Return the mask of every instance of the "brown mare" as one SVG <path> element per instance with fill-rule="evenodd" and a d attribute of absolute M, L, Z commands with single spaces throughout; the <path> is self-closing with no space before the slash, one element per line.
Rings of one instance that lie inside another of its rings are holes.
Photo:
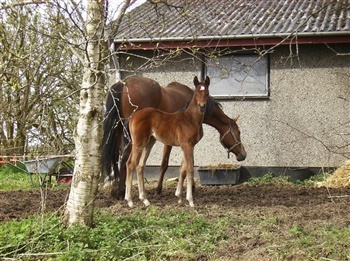
<path fill-rule="evenodd" d="M 207 76 L 204 82 L 199 82 L 196 75 L 193 81 L 195 88 L 193 96 L 187 108 L 173 113 L 169 113 L 153 108 L 146 108 L 139 110 L 133 114 L 129 122 L 129 127 L 132 143 L 132 149 L 127 164 L 126 189 L 125 199 L 130 207 L 133 207 L 132 196 L 131 191 L 132 187 L 133 173 L 137 165 L 141 166 L 137 171 L 137 176 L 140 200 L 147 206 L 150 204 L 146 197 L 144 189 L 144 176 L 143 170 L 145 162 L 141 160 L 142 154 L 148 155 L 155 142 L 154 139 L 160 141 L 164 144 L 170 146 L 180 146 L 182 150 L 183 154 L 178 185 L 175 195 L 179 198 L 179 203 L 182 203 L 182 190 L 185 177 L 187 178 L 187 191 L 186 198 L 189 202 L 190 207 L 194 207 L 192 191 L 194 172 L 194 148 L 203 135 L 203 130 L 202 126 L 207 100 L 209 96 L 209 88 L 210 80 Z"/>
<path fill-rule="evenodd" d="M 193 96 L 194 91 L 187 86 L 176 82 L 170 83 L 167 87 L 163 88 L 155 81 L 146 77 L 136 76 L 126 77 L 125 81 L 120 81 L 112 86 L 106 100 L 106 110 L 104 122 L 104 133 L 102 147 L 102 171 L 109 174 L 113 168 L 115 179 L 112 190 L 112 196 L 123 199 L 125 194 L 125 180 L 126 174 L 125 163 L 129 156 L 131 148 L 130 144 L 127 144 L 130 139 L 127 127 L 129 118 L 136 110 L 148 107 L 156 108 L 166 112 L 174 112 L 183 109 Z M 237 118 L 231 119 L 223 112 L 219 103 L 210 96 L 207 103 L 205 116 L 203 122 L 215 128 L 220 134 L 220 142 L 226 149 L 228 153 L 234 153 L 238 162 L 245 159 L 246 153 L 240 139 L 240 132 L 236 122 Z M 172 147 L 165 144 L 163 152 L 163 157 L 160 170 L 160 177 L 157 189 L 157 194 L 161 193 L 164 174 L 168 167 L 169 157 Z M 147 154 L 142 160 L 146 161 Z M 119 158 L 121 152 L 122 159 Z"/>

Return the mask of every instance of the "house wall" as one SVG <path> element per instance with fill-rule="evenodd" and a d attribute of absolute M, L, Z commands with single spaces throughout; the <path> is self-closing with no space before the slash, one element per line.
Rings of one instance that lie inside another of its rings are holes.
<path fill-rule="evenodd" d="M 296 51 L 294 48 L 292 56 L 289 46 L 279 46 L 270 56 L 270 99 L 230 100 L 220 101 L 226 114 L 232 118 L 240 114 L 238 122 L 241 132 L 241 139 L 247 151 L 247 157 L 245 161 L 239 163 L 245 166 L 291 166 L 336 167 L 346 159 L 338 153 L 347 153 L 348 158 L 350 139 L 349 133 L 350 117 L 350 56 L 337 55 L 334 51 L 324 45 L 300 45 Z M 192 87 L 193 76 L 201 76 L 202 66 L 201 60 L 184 53 L 179 57 L 168 61 L 164 64 L 157 64 L 157 60 L 136 58 L 130 55 L 128 59 L 121 58 L 121 68 L 128 70 L 138 68 L 142 68 L 136 74 L 145 76 L 156 80 L 163 86 L 173 81 L 178 81 Z M 195 166 L 238 163 L 232 153 L 229 159 L 226 151 L 219 142 L 219 133 L 212 127 L 204 125 L 204 137 L 195 147 Z M 161 161 L 162 145 L 157 142 L 146 165 L 159 165 Z M 170 160 L 170 165 L 178 166 L 181 162 L 181 149 L 173 148 Z M 143 52 L 142 55 L 152 58 L 153 54 Z M 135 73 L 124 71 L 121 76 Z M 337 148 L 346 145 L 343 149 Z"/>

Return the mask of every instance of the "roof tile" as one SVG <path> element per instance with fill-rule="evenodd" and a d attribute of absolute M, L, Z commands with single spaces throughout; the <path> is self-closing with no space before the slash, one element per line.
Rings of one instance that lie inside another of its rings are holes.
<path fill-rule="evenodd" d="M 266 35 L 270 36 L 282 34 L 299 33 L 337 33 L 350 34 L 350 0 L 263 0 L 198 0 L 194 1 L 168 0 L 153 4 L 148 1 L 131 11 L 124 19 L 116 39 L 160 39 L 164 40 L 176 38 L 189 39 L 199 37 L 242 36 L 257 36 Z"/>

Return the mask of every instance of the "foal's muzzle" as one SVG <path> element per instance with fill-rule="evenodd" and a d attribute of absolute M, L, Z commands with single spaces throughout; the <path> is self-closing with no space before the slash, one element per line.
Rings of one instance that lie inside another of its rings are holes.
<path fill-rule="evenodd" d="M 204 113 L 206 108 L 206 104 L 202 105 L 198 104 L 198 108 L 200 112 Z"/>

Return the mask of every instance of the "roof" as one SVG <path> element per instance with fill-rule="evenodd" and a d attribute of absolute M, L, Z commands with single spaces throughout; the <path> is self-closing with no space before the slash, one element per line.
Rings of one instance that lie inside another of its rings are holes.
<path fill-rule="evenodd" d="M 184 1 L 180 0 L 152 0 L 145 3 L 134 9 L 125 16 L 115 40 L 116 43 L 129 43 L 129 46 L 144 48 L 160 43 L 171 48 L 172 44 L 177 46 L 181 42 L 185 45 L 197 44 L 201 43 L 207 46 L 211 44 L 217 46 L 218 43 L 229 45 L 234 45 L 234 40 L 241 45 L 253 41 L 256 45 L 258 40 L 265 44 L 273 43 L 287 37 L 295 39 L 296 35 L 302 42 L 302 38 L 308 42 L 317 38 L 333 42 L 350 42 L 350 0 L 193 0 Z"/>

